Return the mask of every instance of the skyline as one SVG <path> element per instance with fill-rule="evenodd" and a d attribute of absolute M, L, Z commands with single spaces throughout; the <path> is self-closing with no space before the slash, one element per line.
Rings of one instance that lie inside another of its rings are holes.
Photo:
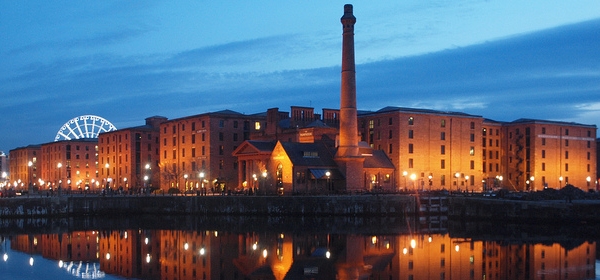
<path fill-rule="evenodd" d="M 6 152 L 17 147 L 52 142 L 56 133 L 65 122 L 77 116 L 91 114 L 105 118 L 119 128 L 143 125 L 146 117 L 160 115 L 171 119 L 228 109 L 249 114 L 263 112 L 275 106 L 286 112 L 292 106 L 307 106 L 316 108 L 339 108 L 340 74 L 342 29 L 339 21 L 346 3 L 353 4 L 357 22 L 355 26 L 355 44 L 358 110 L 375 110 L 392 106 L 463 112 L 499 121 L 509 121 L 525 118 L 596 124 L 600 116 L 600 59 L 597 50 L 600 40 L 600 5 L 594 1 L 577 1 L 568 4 L 540 1 L 519 2 L 463 1 L 453 3 L 409 1 L 401 3 L 386 1 L 374 5 L 366 1 L 297 2 L 205 3 L 181 1 L 177 7 L 160 2 L 108 1 L 98 3 L 60 2 L 55 4 L 25 1 L 0 3 L 0 33 L 6 34 L 6 44 L 0 48 L 0 94 L 2 98 L 3 124 L 0 129 L 0 150 Z"/>

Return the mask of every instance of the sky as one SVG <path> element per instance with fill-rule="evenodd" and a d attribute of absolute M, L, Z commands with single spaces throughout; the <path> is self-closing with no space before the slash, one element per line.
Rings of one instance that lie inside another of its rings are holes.
<path fill-rule="evenodd" d="M 0 0 L 0 151 L 7 153 L 13 148 L 52 142 L 59 129 L 72 118 L 84 115 L 100 116 L 120 128 L 143 125 L 146 117 L 163 116 L 171 119 L 227 109 L 247 114 L 259 113 L 275 107 L 288 112 L 291 106 L 309 106 L 320 112 L 322 108 L 339 108 L 342 27 L 340 21 L 345 3 L 353 4 L 355 18 L 355 45 L 358 110 L 377 110 L 387 106 L 419 108 L 468 113 L 499 121 L 512 121 L 522 118 L 563 121 L 597 125 L 600 118 L 600 2 L 596 0 L 555 1 L 551 0 L 430 0 L 359 0 L 351 2 L 334 0 L 274 1 L 200 1 L 196 0 L 160 1 L 28 1 Z"/>

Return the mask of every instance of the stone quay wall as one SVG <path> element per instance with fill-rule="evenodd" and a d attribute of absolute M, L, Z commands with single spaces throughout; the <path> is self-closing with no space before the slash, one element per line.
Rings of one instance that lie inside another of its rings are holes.
<path fill-rule="evenodd" d="M 416 207 L 414 196 L 392 195 L 331 196 L 179 196 L 158 196 L 112 196 L 100 197 L 96 196 L 22 197 L 6 199 L 0 199 L 0 218 L 10 218 L 44 216 L 113 216 L 153 214 L 162 215 L 182 215 L 191 214 L 202 215 L 211 214 L 234 215 L 256 215 L 333 216 L 397 216 L 414 215 Z"/>
<path fill-rule="evenodd" d="M 593 222 L 595 223 L 600 222 L 600 200 L 543 200 L 537 201 L 525 200 L 495 199 L 472 197 L 462 197 L 457 196 L 449 198 L 448 206 L 448 217 L 457 220 L 478 220 L 501 221 L 508 221 L 534 223 L 570 222 L 570 223 Z"/>

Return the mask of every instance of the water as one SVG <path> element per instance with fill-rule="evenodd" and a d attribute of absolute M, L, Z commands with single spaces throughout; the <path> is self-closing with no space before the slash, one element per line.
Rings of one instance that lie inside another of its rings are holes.
<path fill-rule="evenodd" d="M 596 225 L 571 226 L 452 222 L 443 217 L 417 219 L 381 218 L 282 218 L 224 216 L 204 217 L 178 217 L 145 216 L 140 217 L 105 219 L 37 219 L 0 221 L 0 279 L 165 279 L 174 280 L 197 279 L 597 279 Z"/>

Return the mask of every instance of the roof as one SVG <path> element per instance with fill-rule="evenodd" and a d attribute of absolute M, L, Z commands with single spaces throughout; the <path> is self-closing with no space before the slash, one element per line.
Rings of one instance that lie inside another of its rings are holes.
<path fill-rule="evenodd" d="M 358 115 L 366 115 L 383 113 L 392 112 L 403 112 L 408 113 L 427 114 L 448 115 L 460 117 L 483 117 L 478 115 L 472 115 L 461 112 L 445 111 L 441 111 L 429 109 L 410 108 L 404 107 L 388 106 L 383 108 L 376 111 L 360 111 Z"/>
<path fill-rule="evenodd" d="M 285 142 L 279 142 L 285 151 L 291 162 L 296 166 L 328 166 L 333 167 L 337 166 L 336 162 L 334 161 L 332 152 L 330 151 L 324 143 L 316 142 L 318 143 L 307 143 Z"/>
<path fill-rule="evenodd" d="M 364 168 L 383 168 L 396 169 L 391 161 L 387 156 L 384 151 L 380 150 L 373 150 L 372 152 L 372 156 L 366 156 L 365 159 L 364 164 Z"/>
<path fill-rule="evenodd" d="M 520 124 L 533 123 L 548 124 L 559 125 L 580 126 L 588 127 L 593 128 L 591 127 L 596 128 L 596 125 L 592 125 L 582 124 L 573 122 L 555 121 L 547 120 L 531 119 L 525 118 L 521 118 L 514 121 L 507 123 L 508 124 Z"/>

